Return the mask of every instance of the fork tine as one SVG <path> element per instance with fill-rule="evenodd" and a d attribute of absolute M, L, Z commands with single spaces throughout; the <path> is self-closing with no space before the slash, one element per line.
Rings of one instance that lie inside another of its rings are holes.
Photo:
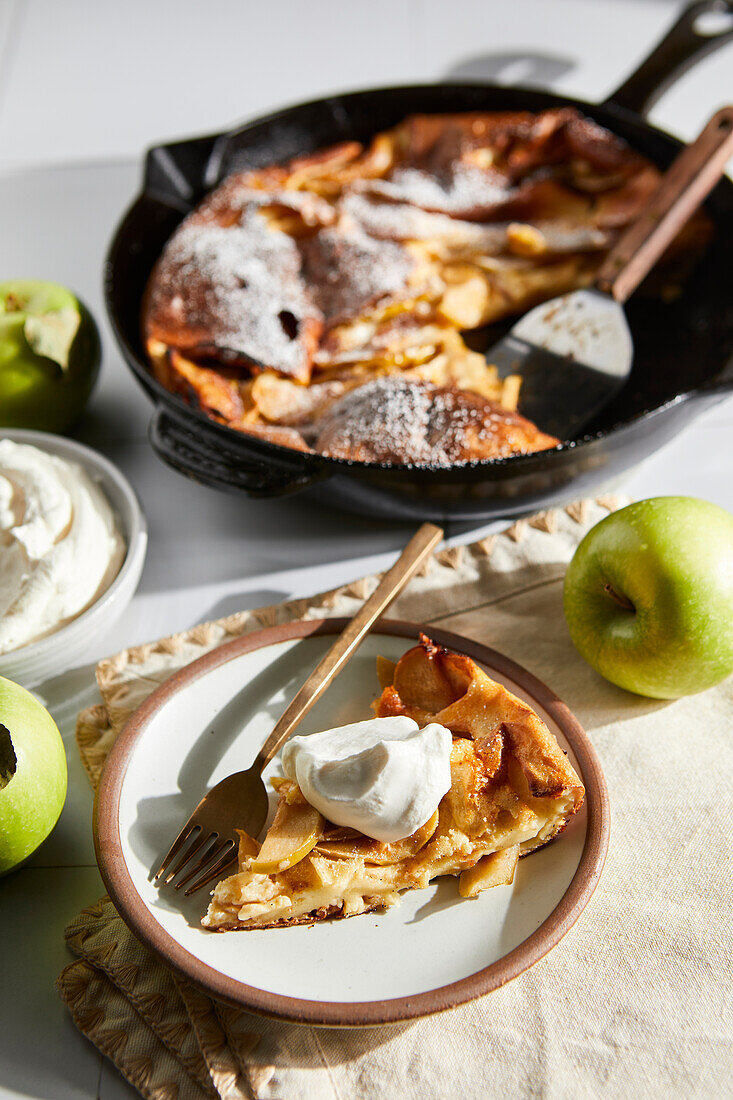
<path fill-rule="evenodd" d="M 212 841 L 216 841 L 218 834 L 214 833 L 206 833 L 201 826 L 195 825 L 191 831 L 191 836 L 193 836 L 193 829 L 198 829 L 200 833 L 193 844 L 183 850 L 179 859 L 174 866 L 167 874 L 161 885 L 165 886 L 170 884 L 176 876 L 204 846 Z"/>
<path fill-rule="evenodd" d="M 204 886 L 220 876 L 227 867 L 237 862 L 238 857 L 237 850 L 237 846 L 234 841 L 229 841 L 225 849 L 211 867 L 206 869 L 200 878 L 196 879 L 184 892 L 184 896 L 190 896 Z"/>
<path fill-rule="evenodd" d="M 188 828 L 188 822 L 175 839 L 169 850 L 163 859 L 159 867 L 154 876 L 154 881 L 157 881 L 164 873 L 181 848 L 192 835 L 195 828 L 200 828 L 195 825 Z"/>
<path fill-rule="evenodd" d="M 179 890 L 193 879 L 198 873 L 207 869 L 220 857 L 224 850 L 232 842 L 225 840 L 220 843 L 215 843 L 203 854 L 198 862 L 192 867 L 188 871 L 185 876 L 175 884 L 174 889 Z"/>

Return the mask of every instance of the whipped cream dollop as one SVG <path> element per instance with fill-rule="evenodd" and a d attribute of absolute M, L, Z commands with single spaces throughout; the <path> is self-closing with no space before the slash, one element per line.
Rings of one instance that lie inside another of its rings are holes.
<path fill-rule="evenodd" d="M 290 739 L 282 751 L 283 769 L 288 777 L 297 782 L 307 801 L 335 824 L 353 828 L 378 841 L 391 842 L 408 837 L 428 821 L 451 784 L 450 763 L 452 736 L 448 729 L 436 722 L 420 728 L 415 721 L 405 715 L 372 719 Z"/>
<path fill-rule="evenodd" d="M 0 654 L 9 652 L 44 637 L 79 615 L 107 589 L 118 572 L 125 555 L 125 546 L 106 495 L 81 466 L 30 445 L 0 439 Z"/>

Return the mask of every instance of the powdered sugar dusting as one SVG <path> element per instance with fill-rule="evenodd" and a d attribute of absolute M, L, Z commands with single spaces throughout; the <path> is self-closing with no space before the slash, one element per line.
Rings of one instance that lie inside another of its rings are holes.
<path fill-rule="evenodd" d="M 514 197 L 515 190 L 505 176 L 490 173 L 479 168 L 457 162 L 451 171 L 440 176 L 416 167 L 398 167 L 392 172 L 389 180 L 376 179 L 364 183 L 365 190 L 427 210 L 470 219 L 487 216 Z"/>
<path fill-rule="evenodd" d="M 492 253 L 500 251 L 506 241 L 506 225 L 485 226 L 450 217 L 444 214 L 430 212 L 408 204 L 395 201 L 379 201 L 355 189 L 345 192 L 341 202 L 342 211 L 362 227 L 365 232 L 376 238 L 398 240 L 421 240 L 445 242 L 455 247 L 466 246 Z"/>
<path fill-rule="evenodd" d="M 398 378 L 383 378 L 368 383 L 343 398 L 332 407 L 323 419 L 315 446 L 318 451 L 337 457 L 353 458 L 355 450 L 366 451 L 372 461 L 389 461 L 400 455 L 409 455 L 412 461 L 425 463 L 430 461 L 427 437 L 431 399 L 430 388 L 413 384 Z"/>
<path fill-rule="evenodd" d="M 220 186 L 203 200 L 189 218 L 188 222 L 231 224 L 233 212 L 246 215 L 254 207 L 279 207 L 299 213 L 307 225 L 332 224 L 336 217 L 334 206 L 329 201 L 310 191 L 289 189 L 284 187 L 269 187 L 265 189 L 252 187 L 250 181 L 251 173 L 247 172 L 227 177 Z"/>
<path fill-rule="evenodd" d="M 538 431 L 530 422 L 477 394 L 452 387 L 441 387 L 396 376 L 386 376 L 368 383 L 337 401 L 321 419 L 313 444 L 315 449 L 329 456 L 363 461 L 407 463 L 413 465 L 448 466 L 471 460 L 500 457 L 554 446 L 558 441 Z"/>
<path fill-rule="evenodd" d="M 380 201 L 378 197 L 351 190 L 344 193 L 340 201 L 340 206 L 344 214 L 359 224 L 365 232 L 375 238 L 405 241 L 409 240 L 435 242 L 445 246 L 454 253 L 464 250 L 494 256 L 507 250 L 510 227 L 517 223 L 508 221 L 484 224 L 464 220 L 396 201 Z M 579 215 L 573 220 L 561 217 L 549 220 L 533 219 L 532 224 L 545 240 L 548 252 L 559 253 L 592 250 L 607 247 L 609 243 L 609 233 L 597 228 L 591 214 L 582 219 Z"/>
<path fill-rule="evenodd" d="M 384 304 L 407 292 L 410 277 L 415 269 L 415 261 L 405 247 L 394 242 L 377 240 L 367 234 L 349 219 L 342 218 L 336 226 L 322 230 L 315 236 L 302 242 L 305 278 L 313 288 L 314 297 L 328 324 L 336 324 L 367 312 L 379 304 Z"/>
<path fill-rule="evenodd" d="M 269 365 L 285 373 L 299 373 L 310 366 L 303 325 L 307 319 L 320 319 L 320 312 L 314 304 L 301 275 L 301 258 L 295 240 L 285 233 L 271 229 L 255 209 L 245 209 L 238 224 L 229 227 L 192 221 L 182 226 L 169 243 L 163 256 L 151 304 L 152 321 L 172 327 L 200 346 L 208 345 L 261 365 Z"/>

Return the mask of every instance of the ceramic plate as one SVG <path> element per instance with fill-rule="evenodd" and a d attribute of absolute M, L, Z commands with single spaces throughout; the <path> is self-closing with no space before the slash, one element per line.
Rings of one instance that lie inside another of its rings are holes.
<path fill-rule="evenodd" d="M 282 711 L 346 621 L 330 620 L 279 626 L 240 638 L 202 657 L 164 683 L 133 716 L 113 747 L 100 785 L 95 813 L 95 841 L 100 869 L 112 899 L 133 932 L 171 966 L 215 996 L 247 1008 L 302 1023 L 356 1026 L 404 1020 L 442 1010 L 490 991 L 525 970 L 553 947 L 581 914 L 601 874 L 608 842 L 609 814 L 605 782 L 595 752 L 577 720 L 552 692 L 525 670 L 498 653 L 459 636 L 430 628 L 432 639 L 472 658 L 540 713 L 585 782 L 586 804 L 559 839 L 520 862 L 513 886 L 494 888 L 471 900 L 459 898 L 455 878 L 441 878 L 427 889 L 406 893 L 398 907 L 345 920 L 264 931 L 206 932 L 198 924 L 208 901 L 206 889 L 186 900 L 170 888 L 158 890 L 148 878 L 206 788 L 230 773 L 247 767 Z M 379 689 L 374 666 L 378 653 L 396 660 L 425 629 L 415 624 L 383 620 L 300 726 L 301 734 L 365 718 Z"/>

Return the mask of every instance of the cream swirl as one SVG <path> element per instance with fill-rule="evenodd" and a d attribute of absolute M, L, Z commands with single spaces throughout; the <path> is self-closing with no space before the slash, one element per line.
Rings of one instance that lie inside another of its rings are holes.
<path fill-rule="evenodd" d="M 83 612 L 109 587 L 124 560 L 125 546 L 106 495 L 81 466 L 32 446 L 5 439 L 0 442 L 0 653 L 9 652 L 50 634 Z"/>
<path fill-rule="evenodd" d="M 395 716 L 372 719 L 292 739 L 283 748 L 282 761 L 285 774 L 298 783 L 306 799 L 328 819 L 336 824 L 353 828 L 379 841 L 392 842 L 409 836 L 428 821 L 451 784 L 450 760 L 452 740 L 450 731 L 435 722 L 421 728 L 408 716 Z"/>

